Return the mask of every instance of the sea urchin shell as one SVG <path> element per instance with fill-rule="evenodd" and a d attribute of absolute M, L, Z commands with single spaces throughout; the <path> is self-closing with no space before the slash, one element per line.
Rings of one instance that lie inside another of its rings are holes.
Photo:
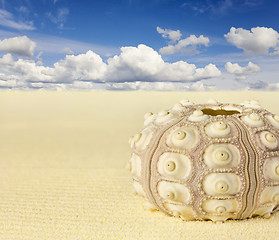
<path fill-rule="evenodd" d="M 228 219 L 244 219 L 256 216 L 268 217 L 279 208 L 279 116 L 272 114 L 261 107 L 257 101 L 247 101 L 241 104 L 223 104 L 212 100 L 205 104 L 193 104 L 187 100 L 183 100 L 172 108 L 155 114 L 149 113 L 145 114 L 144 128 L 130 139 L 130 143 L 132 150 L 131 158 L 129 162 L 133 180 L 133 186 L 138 194 L 144 196 L 152 207 L 173 216 L 180 217 L 185 220 L 201 220 L 224 221 Z"/>

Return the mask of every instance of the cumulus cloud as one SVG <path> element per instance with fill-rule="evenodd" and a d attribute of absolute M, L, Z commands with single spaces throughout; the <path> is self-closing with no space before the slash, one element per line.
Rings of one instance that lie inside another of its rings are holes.
<path fill-rule="evenodd" d="M 108 59 L 108 71 L 105 77 L 111 81 L 134 81 L 148 78 L 150 80 L 154 80 L 156 74 L 160 72 L 163 68 L 164 62 L 160 55 L 156 51 L 151 48 L 144 45 L 140 45 L 137 47 L 121 47 L 121 54 Z"/>
<path fill-rule="evenodd" d="M 75 81 L 72 83 L 52 83 L 36 82 L 32 82 L 28 84 L 29 88 L 35 89 L 50 90 L 86 90 L 97 89 L 98 87 L 91 82 L 79 81 Z"/>
<path fill-rule="evenodd" d="M 29 83 L 27 87 L 24 88 L 27 89 L 25 88 L 31 89 L 44 90 L 59 91 L 63 91 L 72 89 L 70 87 L 71 84 L 59 83 L 37 83 L 33 82 L 35 83 Z"/>
<path fill-rule="evenodd" d="M 198 53 L 196 50 L 196 46 L 199 45 L 201 45 L 208 46 L 208 45 L 210 41 L 208 37 L 205 37 L 202 35 L 198 37 L 197 37 L 194 35 L 190 35 L 190 36 L 184 39 L 179 40 L 177 43 L 173 44 L 171 44 L 162 48 L 159 50 L 161 54 L 173 54 L 178 52 L 190 50 L 191 53 Z"/>
<path fill-rule="evenodd" d="M 22 81 L 28 82 L 33 87 L 38 89 L 41 85 L 38 83 L 44 83 L 43 86 L 51 87 L 51 83 L 66 84 L 72 84 L 71 86 L 75 88 L 91 88 L 91 83 L 97 83 L 142 82 L 195 82 L 204 79 L 220 76 L 222 74 L 215 65 L 209 64 L 202 68 L 198 68 L 193 64 L 182 61 L 171 63 L 165 62 L 159 54 L 151 48 L 145 45 L 140 45 L 137 47 L 122 47 L 120 54 L 110 58 L 106 62 L 97 54 L 90 50 L 84 54 L 74 55 L 68 55 L 63 59 L 57 62 L 51 67 L 46 67 L 42 65 L 41 56 L 42 53 L 37 56 L 38 61 L 26 59 L 15 59 L 10 53 L 6 54 L 0 58 L 0 71 L 8 77 L 13 75 Z"/>
<path fill-rule="evenodd" d="M 255 82 L 250 83 L 246 86 L 245 90 L 263 90 L 274 91 L 278 91 L 279 89 L 279 83 L 269 83 L 261 81 L 257 81 Z"/>
<path fill-rule="evenodd" d="M 49 67 L 41 66 L 40 63 L 36 63 L 35 61 L 22 59 L 14 60 L 11 54 L 7 54 L 0 58 L 0 69 L 8 73 L 15 73 L 22 77 L 25 81 L 40 82 L 71 82 L 75 80 L 87 80 L 98 81 L 96 80 L 104 81 L 104 74 L 106 70 L 107 66 L 102 60 L 100 56 L 91 51 L 86 52 L 88 53 L 77 55 L 78 56 L 71 55 L 67 55 L 65 59 L 59 61 L 54 64 L 54 67 Z"/>
<path fill-rule="evenodd" d="M 222 74 L 219 70 L 215 65 L 211 64 L 206 65 L 204 68 L 196 68 L 195 64 L 190 64 L 186 62 L 182 61 L 171 63 L 164 62 L 162 58 L 156 51 L 149 47 L 142 44 L 137 47 L 121 47 L 121 54 L 108 59 L 108 69 L 105 78 L 110 81 L 134 81 L 138 80 L 159 81 L 196 81 L 198 80 L 219 76 Z"/>
<path fill-rule="evenodd" d="M 255 81 L 257 82 L 253 82 L 249 84 L 248 85 L 248 89 L 251 90 L 258 90 L 267 89 L 271 86 L 267 83 L 262 81 Z"/>
<path fill-rule="evenodd" d="M 92 89 L 94 88 L 94 84 L 91 82 L 79 81 L 75 81 L 72 83 L 72 87 L 75 89 Z"/>
<path fill-rule="evenodd" d="M 1 9 L 0 9 L 0 25 L 11 28 L 19 30 L 35 30 L 35 28 L 32 21 L 25 21 L 27 22 L 17 21 L 15 20 L 13 14 L 5 10 Z"/>
<path fill-rule="evenodd" d="M 187 84 L 179 82 L 145 82 L 138 81 L 134 82 L 113 83 L 106 83 L 104 87 L 108 90 L 117 90 L 115 91 L 124 90 L 139 90 L 150 91 L 154 90 L 161 91 L 197 91 L 210 90 L 214 90 L 214 86 L 209 85 L 205 84 L 200 81 L 192 83 L 187 83 Z"/>
<path fill-rule="evenodd" d="M 30 57 L 33 55 L 35 47 L 36 47 L 36 43 L 25 36 L 21 36 L 19 37 L 9 38 L 2 40 L 0 40 L 0 51 L 4 51 L 9 53 L 13 53 L 19 55 L 19 56 Z"/>
<path fill-rule="evenodd" d="M 268 55 L 268 54 L 272 55 L 279 54 L 279 33 L 272 28 L 260 27 L 255 27 L 250 30 L 246 30 L 242 28 L 237 28 L 231 27 L 230 32 L 224 35 L 226 37 L 227 41 L 239 48 L 244 50 L 247 54 L 252 55 Z"/>
<path fill-rule="evenodd" d="M 269 84 L 268 85 L 268 90 L 279 90 L 279 83 L 271 83 Z"/>
<path fill-rule="evenodd" d="M 225 69 L 226 69 L 228 73 L 234 74 L 238 80 L 245 80 L 247 77 L 247 75 L 254 74 L 260 71 L 260 67 L 257 65 L 251 62 L 250 61 L 246 67 L 241 67 L 238 63 L 234 63 L 228 62 L 225 64 Z"/>
<path fill-rule="evenodd" d="M 31 81 L 55 81 L 52 76 L 47 75 L 49 74 L 44 74 L 44 72 L 49 72 L 47 71 L 51 69 L 50 68 L 42 66 L 37 65 L 33 60 L 28 60 L 22 59 L 14 60 L 13 56 L 11 54 L 7 54 L 0 58 L 0 69 L 6 73 L 11 73 L 15 75 L 20 76 L 22 80 Z"/>
<path fill-rule="evenodd" d="M 163 38 L 165 38 L 169 39 L 173 42 L 177 41 L 181 38 L 182 34 L 181 34 L 180 30 L 176 30 L 176 31 L 168 29 L 163 29 L 158 26 L 157 27 L 157 32 L 162 35 Z"/>
<path fill-rule="evenodd" d="M 98 83 L 83 81 L 75 81 L 71 83 L 47 83 L 35 82 L 29 83 L 29 85 L 28 86 L 33 89 L 46 90 L 53 90 L 57 91 L 57 90 L 61 91 L 74 90 L 88 91 L 89 90 L 105 90 L 105 83 Z"/>
<path fill-rule="evenodd" d="M 54 64 L 54 68 L 50 69 L 49 74 L 53 76 L 56 81 L 65 81 L 83 80 L 87 80 L 98 81 L 96 80 L 104 81 L 104 75 L 107 69 L 107 67 L 100 56 L 93 52 L 94 51 L 89 50 L 85 54 L 73 55 L 67 55 L 66 58 Z"/>
<path fill-rule="evenodd" d="M 1 73 L 0 74 L 0 88 L 21 89 L 23 89 L 27 87 L 27 83 L 21 79 L 20 78 L 19 76 L 11 74 L 12 75 L 8 75 Z"/>

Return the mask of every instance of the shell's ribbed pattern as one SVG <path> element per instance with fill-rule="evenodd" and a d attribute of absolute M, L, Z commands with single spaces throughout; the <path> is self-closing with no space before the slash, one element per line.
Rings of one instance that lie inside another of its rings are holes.
<path fill-rule="evenodd" d="M 223 221 L 230 219 L 243 219 L 256 216 L 268 217 L 279 208 L 279 116 L 272 114 L 261 107 L 257 101 L 247 101 L 241 104 L 223 104 L 212 100 L 205 104 L 193 104 L 187 100 L 183 100 L 172 108 L 155 114 L 149 113 L 145 114 L 144 128 L 130 139 L 132 154 L 129 163 L 133 179 L 134 186 L 137 193 L 147 198 L 149 207 L 186 220 L 192 220 L 197 219 L 202 220 Z"/>

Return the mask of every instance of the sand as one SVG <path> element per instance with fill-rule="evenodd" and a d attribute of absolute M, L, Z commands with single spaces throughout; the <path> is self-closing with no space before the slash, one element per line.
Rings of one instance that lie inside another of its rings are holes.
<path fill-rule="evenodd" d="M 144 209 L 145 200 L 133 194 L 130 173 L 124 168 L 130 155 L 128 139 L 142 127 L 144 113 L 151 111 L 157 112 L 170 107 L 181 99 L 186 98 L 198 103 L 204 102 L 210 98 L 214 98 L 220 101 L 239 103 L 247 99 L 258 99 L 264 107 L 274 113 L 279 113 L 279 92 L 149 92 L 115 92 L 103 91 L 81 92 L 48 92 L 40 91 L 34 92 L 0 91 L 0 239 L 121 239 L 279 239 L 279 214 L 275 214 L 269 219 L 258 218 L 240 221 L 229 221 L 223 224 L 196 221 L 187 222 L 171 217 L 159 212 L 151 212 Z"/>

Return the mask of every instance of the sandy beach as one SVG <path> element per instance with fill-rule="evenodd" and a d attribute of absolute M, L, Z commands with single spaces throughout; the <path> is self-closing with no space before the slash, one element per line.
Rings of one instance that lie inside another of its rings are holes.
<path fill-rule="evenodd" d="M 88 92 L 0 91 L 0 234 L 0 239 L 138 239 L 279 239 L 279 213 L 275 214 L 269 219 L 257 218 L 240 221 L 229 221 L 223 224 L 196 221 L 187 222 L 171 217 L 159 212 L 151 212 L 144 209 L 145 200 L 133 194 L 130 173 L 124 168 L 130 156 L 128 138 L 141 129 L 143 122 L 143 115 L 147 112 L 157 112 L 171 107 L 176 103 L 185 98 L 197 103 L 202 103 L 212 98 L 222 102 L 240 103 L 248 99 L 257 99 L 263 107 L 272 112 L 279 114 L 279 92 L 242 91 L 198 92 L 125 92 L 95 91 Z"/>

